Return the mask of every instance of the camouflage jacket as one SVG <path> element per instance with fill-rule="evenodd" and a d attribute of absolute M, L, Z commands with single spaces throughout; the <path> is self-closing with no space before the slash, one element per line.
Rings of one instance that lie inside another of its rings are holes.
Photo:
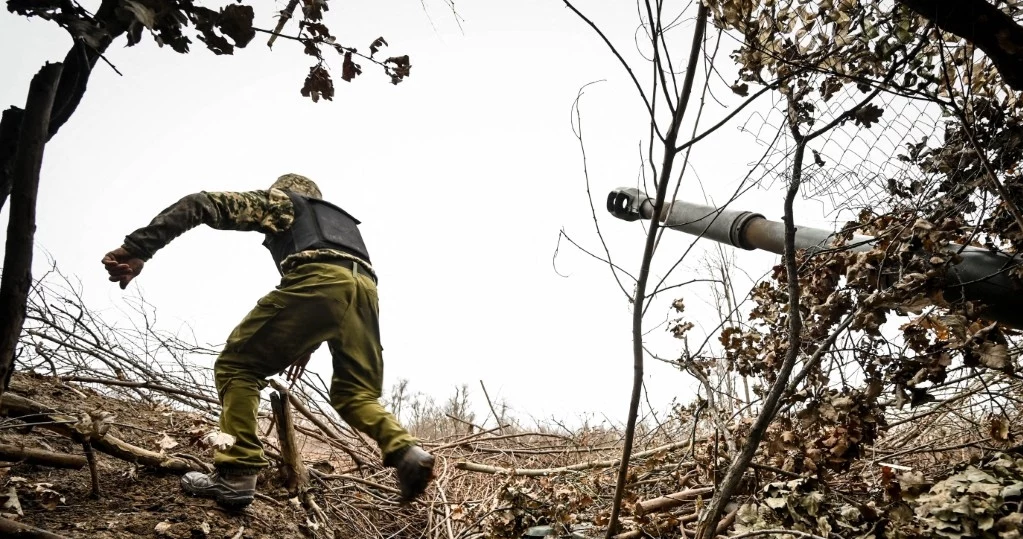
<path fill-rule="evenodd" d="M 267 234 L 276 234 L 289 230 L 294 220 L 294 207 L 289 197 L 282 190 L 273 189 L 242 192 L 201 192 L 187 195 L 161 212 L 146 226 L 138 229 L 124 238 L 123 248 L 147 262 L 157 251 L 185 232 L 202 224 L 218 230 L 257 231 Z M 356 260 L 372 271 L 368 262 L 345 252 L 329 249 L 301 251 L 282 260 L 281 269 L 285 273 L 300 263 L 343 258 Z"/>

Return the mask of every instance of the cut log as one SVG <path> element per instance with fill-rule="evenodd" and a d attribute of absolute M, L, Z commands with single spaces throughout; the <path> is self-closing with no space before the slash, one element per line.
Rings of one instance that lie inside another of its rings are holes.
<path fill-rule="evenodd" d="M 698 498 L 705 497 L 713 493 L 714 487 L 702 487 L 685 490 L 665 496 L 637 502 L 635 508 L 637 514 L 642 515 L 664 511 L 683 505 Z"/>
<path fill-rule="evenodd" d="M 286 476 L 285 485 L 290 495 L 298 497 L 306 510 L 311 521 L 323 526 L 323 532 L 328 539 L 333 539 L 335 535 L 329 524 L 329 520 L 316 502 L 309 488 L 310 478 L 310 473 L 302 459 L 298 448 L 291 410 L 290 392 L 282 386 L 277 386 L 278 390 L 270 394 L 271 405 L 276 421 L 281 450 L 281 458 Z"/>
<path fill-rule="evenodd" d="M 294 395 L 282 384 L 275 380 L 271 380 L 270 383 L 273 388 L 279 391 L 284 391 L 289 396 L 289 401 L 295 408 L 298 412 L 311 422 L 333 441 L 330 445 L 334 446 L 340 449 L 350 456 L 358 467 L 366 466 L 367 464 L 344 440 L 338 433 L 314 414 Z"/>
<path fill-rule="evenodd" d="M 8 417 L 16 418 L 20 416 L 32 415 L 32 422 L 36 423 L 49 421 L 53 423 L 39 425 L 39 428 L 44 428 L 68 437 L 80 443 L 88 439 L 94 449 L 123 460 L 171 472 L 204 471 L 196 464 L 184 459 L 169 456 L 133 445 L 108 434 L 86 437 L 74 429 L 72 425 L 77 422 L 76 418 L 61 413 L 53 409 L 24 397 L 7 392 L 0 399 L 0 413 Z"/>
<path fill-rule="evenodd" d="M 0 444 L 0 460 L 11 462 L 24 462 L 29 464 L 49 466 L 59 468 L 80 469 L 88 462 L 84 456 L 64 453 L 59 453 L 40 449 L 7 444 Z"/>
<path fill-rule="evenodd" d="M 0 536 L 13 539 L 17 538 L 60 539 L 68 539 L 64 536 L 60 535 L 41 529 L 0 517 Z"/>
<path fill-rule="evenodd" d="M 302 459 L 297 443 L 292 417 L 288 390 L 282 387 L 270 395 L 272 408 L 275 416 L 283 463 L 283 467 L 286 476 L 285 485 L 290 495 L 295 496 L 301 495 L 308 489 L 309 481 L 309 473 Z"/>

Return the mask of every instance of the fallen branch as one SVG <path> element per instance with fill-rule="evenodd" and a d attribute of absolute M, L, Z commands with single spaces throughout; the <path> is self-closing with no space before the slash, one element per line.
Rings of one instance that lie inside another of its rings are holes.
<path fill-rule="evenodd" d="M 584 462 L 561 467 L 538 469 L 525 469 L 505 468 L 480 464 L 466 461 L 456 463 L 455 467 L 462 470 L 483 473 L 533 477 L 563 474 L 573 472 L 593 469 L 614 467 L 620 463 L 620 459 L 613 460 Z M 648 457 L 659 453 L 689 447 L 692 442 L 688 441 L 678 442 L 658 447 L 645 451 L 633 454 L 630 458 L 635 459 Z"/>
<path fill-rule="evenodd" d="M 357 476 L 345 474 L 325 474 L 314 469 L 310 469 L 311 474 L 321 480 L 345 480 L 371 487 L 393 494 L 399 495 L 401 494 L 400 490 L 377 483 Z"/>
<path fill-rule="evenodd" d="M 736 507 L 725 516 L 718 524 L 716 531 L 717 534 L 722 534 L 729 528 L 733 525 L 737 517 L 738 507 Z"/>
<path fill-rule="evenodd" d="M 751 462 L 749 467 L 765 471 L 769 471 L 781 475 L 795 479 L 801 478 L 802 476 L 796 473 L 772 466 L 753 462 Z"/>
<path fill-rule="evenodd" d="M 50 466 L 58 468 L 81 469 L 87 462 L 86 458 L 82 456 L 51 451 L 8 444 L 0 444 L 0 460 L 7 461 L 21 461 L 29 464 Z"/>
<path fill-rule="evenodd" d="M 524 449 L 511 447 L 507 448 L 477 447 L 471 449 L 476 452 L 499 454 L 512 456 L 521 455 L 561 455 L 573 453 L 595 453 L 616 451 L 620 448 L 614 447 L 568 447 L 568 446 L 550 449 Z M 479 442 L 464 442 L 471 445 Z"/>
<path fill-rule="evenodd" d="M 152 390 L 164 393 L 184 396 L 219 406 L 218 400 L 208 396 L 191 392 L 184 390 L 152 383 L 145 381 L 128 381 L 93 377 L 71 376 L 59 378 L 63 382 L 72 382 L 96 384 L 112 386 Z"/>
<path fill-rule="evenodd" d="M 11 538 L 28 538 L 51 539 L 68 539 L 64 536 L 60 535 L 41 529 L 0 517 L 0 536 Z"/>
<path fill-rule="evenodd" d="M 171 472 L 201 471 L 201 469 L 190 462 L 180 458 L 172 457 L 133 445 L 108 434 L 93 436 L 89 438 L 93 448 L 123 460 Z M 27 398 L 7 392 L 0 401 L 0 413 L 13 418 L 28 415 L 52 422 L 39 426 L 68 437 L 81 443 L 86 438 L 72 427 L 78 420 Z"/>
<path fill-rule="evenodd" d="M 489 437 L 477 440 L 481 442 L 488 441 L 494 441 L 511 439 L 515 438 L 532 437 L 553 438 L 563 440 L 572 443 L 576 443 L 575 439 L 571 437 L 563 435 L 550 433 L 530 432 L 521 432 L 519 433 L 509 434 Z M 493 432 L 497 430 L 497 428 L 488 430 L 487 432 Z M 508 424 L 502 427 L 507 428 Z M 476 434 L 483 434 L 482 432 Z"/>
<path fill-rule="evenodd" d="M 798 538 L 815 539 L 827 539 L 821 536 L 810 533 L 795 530 L 777 529 L 765 529 L 752 531 L 733 536 L 729 539 L 744 539 L 752 537 L 756 537 L 766 535 L 780 535 L 793 536 Z"/>
<path fill-rule="evenodd" d="M 475 439 L 497 431 L 502 427 L 500 426 L 488 430 L 476 433 L 460 438 L 452 442 L 441 445 L 435 446 L 429 443 L 424 444 L 424 446 L 429 447 L 435 452 L 470 443 Z M 491 437 L 486 440 L 492 439 Z"/>
<path fill-rule="evenodd" d="M 481 431 L 485 429 L 481 426 L 471 422 L 455 416 L 448 413 L 443 414 L 448 418 L 454 421 L 465 425 L 469 427 L 469 433 L 472 433 L 473 428 Z"/>
<path fill-rule="evenodd" d="M 664 496 L 638 502 L 635 507 L 636 514 L 642 515 L 664 511 L 683 505 L 697 498 L 702 498 L 713 492 L 714 487 L 698 487 L 700 488 L 689 489 Z"/>
<path fill-rule="evenodd" d="M 471 462 L 463 461 L 455 464 L 456 469 L 480 473 L 497 474 L 513 476 L 539 477 L 552 475 L 556 475 L 585 470 L 610 467 L 614 466 L 615 462 L 611 461 L 601 462 L 588 462 L 562 467 L 539 469 L 525 469 L 505 468 L 480 464 Z"/>

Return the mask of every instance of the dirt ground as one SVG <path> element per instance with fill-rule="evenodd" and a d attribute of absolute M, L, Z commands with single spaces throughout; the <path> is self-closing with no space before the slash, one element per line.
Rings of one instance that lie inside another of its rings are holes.
<path fill-rule="evenodd" d="M 7 518 L 70 537 L 121 538 L 138 537 L 217 538 L 306 537 L 304 510 L 290 501 L 269 472 L 260 478 L 259 491 L 264 495 L 243 511 L 228 512 L 212 501 L 191 497 L 180 492 L 179 475 L 162 473 L 96 452 L 101 498 L 93 499 L 89 468 L 70 470 L 20 463 L 0 465 L 0 512 Z M 202 433 L 209 431 L 213 424 L 196 414 L 176 411 L 165 405 L 107 398 L 86 388 L 58 385 L 45 378 L 22 375 L 12 381 L 11 392 L 61 410 L 100 411 L 114 414 L 110 434 L 144 448 L 169 454 L 188 454 L 211 463 L 211 452 L 199 443 Z M 3 417 L 0 421 L 0 442 L 80 455 L 83 447 L 66 437 L 47 430 L 41 425 L 25 427 L 33 418 L 14 419 Z"/>

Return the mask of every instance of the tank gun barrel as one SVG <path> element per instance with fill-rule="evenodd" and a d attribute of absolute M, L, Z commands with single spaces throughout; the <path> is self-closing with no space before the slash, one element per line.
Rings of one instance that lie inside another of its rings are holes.
<path fill-rule="evenodd" d="M 1021 257 L 972 246 L 965 246 L 960 253 L 961 261 L 948 266 L 944 291 L 945 299 L 952 303 L 965 300 L 978 301 L 986 306 L 985 317 L 1015 328 L 1023 328 L 1023 285 L 1008 272 L 1022 262 Z M 784 223 L 767 219 L 762 215 L 754 212 L 713 207 L 677 200 L 664 205 L 659 220 L 667 228 L 748 250 L 758 249 L 780 254 L 784 251 Z M 654 218 L 654 201 L 637 188 L 619 188 L 610 192 L 607 199 L 607 210 L 617 218 L 627 221 Z M 796 249 L 819 250 L 828 249 L 836 233 L 828 230 L 797 226 L 795 237 Z M 856 235 L 842 248 L 855 251 L 871 250 L 874 237 Z"/>

